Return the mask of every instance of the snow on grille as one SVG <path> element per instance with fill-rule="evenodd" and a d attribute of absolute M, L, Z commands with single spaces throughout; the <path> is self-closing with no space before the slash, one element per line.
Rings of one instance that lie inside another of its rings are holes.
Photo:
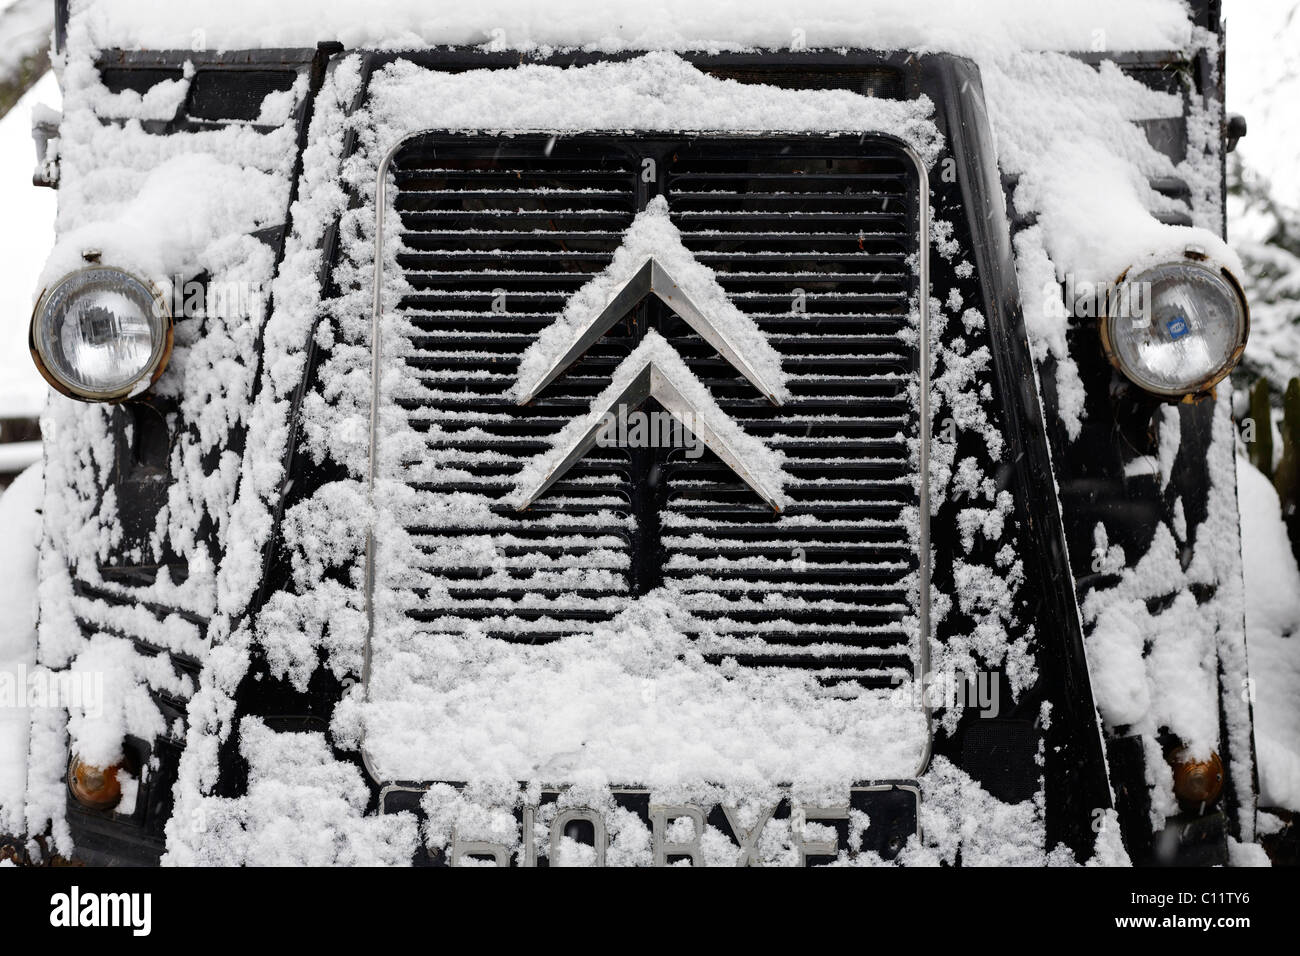
<path fill-rule="evenodd" d="M 614 329 L 585 357 L 581 373 L 567 375 L 536 401 L 520 408 L 509 395 L 520 355 L 563 308 L 569 296 L 607 265 L 637 209 L 636 176 L 631 156 L 614 149 L 568 145 L 543 158 L 544 146 L 530 138 L 516 142 L 418 140 L 396 160 L 396 209 L 402 224 L 400 262 L 411 290 L 398 309 L 408 325 L 400 345 L 420 387 L 399 397 L 410 426 L 426 438 L 405 464 L 427 520 L 407 530 L 420 549 L 410 573 L 408 615 L 432 631 L 454 634 L 472 626 L 491 635 L 534 643 L 550 641 L 614 616 L 627 592 L 633 551 L 631 455 L 623 448 L 596 448 L 529 511 L 521 514 L 499 499 L 509 492 L 522 463 L 547 447 L 549 437 L 584 412 L 634 343 L 628 322 Z M 467 524 L 449 515 L 448 503 L 468 494 L 478 497 L 484 507 Z"/>
<path fill-rule="evenodd" d="M 902 151 L 852 138 L 829 141 L 726 143 L 703 140 L 677 153 L 668 173 L 666 198 L 685 245 L 714 272 L 732 300 L 756 322 L 782 357 L 792 398 L 779 408 L 763 400 L 679 320 L 665 314 L 665 335 L 743 429 L 784 453 L 790 504 L 779 517 L 750 495 L 714 457 L 669 462 L 664 516 L 665 584 L 680 595 L 678 603 L 724 638 L 709 656 L 753 666 L 796 665 L 816 669 L 824 686 L 852 680 L 872 687 L 893 684 L 912 675 L 917 567 L 914 527 L 917 490 L 907 438 L 917 434 L 915 403 L 908 393 L 917 365 L 908 313 L 917 285 L 910 258 L 917 251 L 916 172 Z"/>
<path fill-rule="evenodd" d="M 844 140 L 698 140 L 692 144 L 594 137 L 481 139 L 424 136 L 405 146 L 394 162 L 401 267 L 409 290 L 398 307 L 400 334 L 389 341 L 412 373 L 395 399 L 422 440 L 403 449 L 400 468 L 413 496 L 406 531 L 414 550 L 386 580 L 408 618 L 429 634 L 480 633 L 516 643 L 542 644 L 610 620 L 635 596 L 662 587 L 689 617 L 705 660 L 720 666 L 807 668 L 824 688 L 889 687 L 912 676 L 917 626 L 916 482 L 907 439 L 916 435 L 914 332 L 907 319 L 915 292 L 916 186 L 912 162 L 893 146 Z M 661 163 L 670 212 L 688 247 L 783 354 L 793 396 L 782 408 L 770 404 L 688 326 L 653 299 L 642 304 L 527 406 L 508 397 L 520 356 L 581 286 L 608 264 L 632 218 L 661 187 L 642 176 L 646 157 Z M 520 468 L 571 420 L 583 414 L 648 328 L 658 328 L 739 425 L 787 455 L 793 504 L 779 517 L 711 452 L 693 460 L 683 449 L 596 447 L 525 512 L 504 501 Z"/>

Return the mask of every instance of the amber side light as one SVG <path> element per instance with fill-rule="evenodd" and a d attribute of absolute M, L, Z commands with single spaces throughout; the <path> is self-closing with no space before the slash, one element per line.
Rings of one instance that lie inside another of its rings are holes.
<path fill-rule="evenodd" d="M 1175 795 L 1186 803 L 1201 806 L 1210 804 L 1217 800 L 1222 792 L 1224 775 L 1222 762 L 1218 754 L 1213 752 L 1204 760 L 1188 760 L 1185 750 L 1179 749 L 1171 753 L 1168 758 L 1173 770 Z"/>
<path fill-rule="evenodd" d="M 68 771 L 68 787 L 74 798 L 85 807 L 92 809 L 109 809 L 116 805 L 121 798 L 121 786 L 118 778 L 119 764 L 102 767 L 87 764 L 75 756 Z"/>

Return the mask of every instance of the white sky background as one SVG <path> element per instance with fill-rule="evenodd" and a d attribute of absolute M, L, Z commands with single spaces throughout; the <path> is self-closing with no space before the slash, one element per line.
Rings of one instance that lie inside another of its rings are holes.
<path fill-rule="evenodd" d="M 44 402 L 47 387 L 34 368 L 27 347 L 27 327 L 34 301 L 35 282 L 54 240 L 53 224 L 57 195 L 55 190 L 33 187 L 31 179 L 35 164 L 35 152 L 30 131 L 32 107 L 40 101 L 58 110 L 61 100 L 55 75 L 47 73 L 0 122 L 0 416 L 38 414 Z"/>
<path fill-rule="evenodd" d="M 1224 0 L 1224 16 L 1227 26 L 1227 108 L 1246 116 L 1249 132 L 1237 147 L 1247 164 L 1272 182 L 1275 195 L 1294 208 L 1300 208 L 1300 18 L 1300 0 Z"/>

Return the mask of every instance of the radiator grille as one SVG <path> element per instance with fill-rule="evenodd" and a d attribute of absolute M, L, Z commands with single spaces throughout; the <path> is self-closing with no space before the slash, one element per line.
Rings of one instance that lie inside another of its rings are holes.
<path fill-rule="evenodd" d="M 913 674 L 918 559 L 914 530 L 917 490 L 909 440 L 917 437 L 915 336 L 907 318 L 916 298 L 917 182 L 910 160 L 892 145 L 846 139 L 653 141 L 623 138 L 461 137 L 426 135 L 407 142 L 393 162 L 400 235 L 398 261 L 410 289 L 397 308 L 397 333 L 385 341 L 412 373 L 395 400 L 419 440 L 401 448 L 400 465 L 413 502 L 411 570 L 388 582 L 406 614 L 432 633 L 483 632 L 509 641 L 546 642 L 612 618 L 635 593 L 663 586 L 699 622 L 707 658 L 720 663 L 808 668 L 831 693 L 895 683 Z M 782 353 L 794 400 L 773 407 L 684 323 L 651 298 L 525 407 L 508 398 L 520 355 L 559 314 L 568 298 L 607 264 L 638 209 L 662 193 L 686 244 Z M 584 413 L 647 328 L 658 328 L 741 427 L 786 453 L 792 505 L 779 517 L 709 452 L 694 460 L 678 449 L 595 448 L 526 512 L 503 502 L 520 468 L 572 419 Z"/>
<path fill-rule="evenodd" d="M 664 333 L 742 428 L 785 453 L 791 504 L 779 520 L 739 484 L 716 459 L 678 460 L 670 464 L 663 536 L 667 582 L 693 614 L 732 638 L 736 647 L 723 650 L 745 666 L 797 665 L 817 669 L 823 683 L 887 684 L 912 674 L 913 614 L 908 593 L 916 587 L 916 550 L 903 510 L 917 498 L 907 437 L 917 432 L 910 389 L 916 364 L 907 317 L 916 282 L 908 257 L 916 252 L 915 171 L 903 153 L 849 142 L 757 147 L 759 155 L 739 155 L 733 144 L 702 143 L 679 153 L 666 182 L 669 207 L 689 249 L 715 272 L 734 303 L 756 320 L 782 358 L 794 399 L 779 408 L 762 400 L 680 320 L 668 318 Z"/>

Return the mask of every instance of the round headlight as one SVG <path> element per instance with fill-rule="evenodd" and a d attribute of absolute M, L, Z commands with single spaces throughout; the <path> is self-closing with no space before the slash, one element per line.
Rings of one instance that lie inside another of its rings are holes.
<path fill-rule="evenodd" d="M 1250 326 L 1246 299 L 1237 280 L 1227 271 L 1189 257 L 1184 261 L 1162 264 L 1133 275 L 1121 277 L 1119 289 L 1101 323 L 1103 347 L 1112 364 L 1139 387 L 1158 395 L 1179 397 L 1208 391 L 1234 369 L 1245 347 Z"/>
<path fill-rule="evenodd" d="M 63 394 L 82 400 L 114 401 L 139 393 L 155 382 L 165 366 L 172 347 L 172 320 L 165 300 L 151 284 L 115 268 L 95 266 L 70 273 L 42 294 L 33 314 L 29 343 L 38 368 L 49 383 Z"/>

